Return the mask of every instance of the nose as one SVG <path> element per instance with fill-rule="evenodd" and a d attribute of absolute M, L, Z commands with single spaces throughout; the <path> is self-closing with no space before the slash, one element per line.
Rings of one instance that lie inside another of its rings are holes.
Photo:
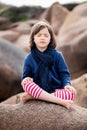
<path fill-rule="evenodd" d="M 43 36 L 42 34 L 41 39 L 44 40 L 45 38 L 44 34 Z"/>

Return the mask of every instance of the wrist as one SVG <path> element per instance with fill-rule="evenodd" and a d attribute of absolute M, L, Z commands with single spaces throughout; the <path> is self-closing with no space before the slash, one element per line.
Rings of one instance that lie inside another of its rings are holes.
<path fill-rule="evenodd" d="M 72 86 L 71 87 L 73 86 L 70 84 L 66 84 L 64 87 L 64 88 L 68 86 Z"/>

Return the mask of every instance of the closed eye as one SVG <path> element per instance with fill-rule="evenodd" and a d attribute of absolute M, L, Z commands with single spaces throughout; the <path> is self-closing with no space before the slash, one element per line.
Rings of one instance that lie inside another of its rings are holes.
<path fill-rule="evenodd" d="M 44 34 L 45 38 L 46 37 L 50 36 L 48 34 Z"/>

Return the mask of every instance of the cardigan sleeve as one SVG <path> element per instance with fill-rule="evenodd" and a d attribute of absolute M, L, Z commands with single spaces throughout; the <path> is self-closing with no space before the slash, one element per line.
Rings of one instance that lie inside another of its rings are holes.
<path fill-rule="evenodd" d="M 58 73 L 60 74 L 58 74 L 62 83 L 63 87 L 67 85 L 71 85 L 70 76 L 69 68 L 68 67 L 64 58 L 63 54 L 60 52 L 59 53 L 57 56 L 57 65 Z"/>
<path fill-rule="evenodd" d="M 32 73 L 31 69 L 32 71 L 31 66 L 29 56 L 26 56 L 25 61 L 24 59 L 23 71 L 22 76 L 22 80 L 27 77 L 32 77 Z"/>

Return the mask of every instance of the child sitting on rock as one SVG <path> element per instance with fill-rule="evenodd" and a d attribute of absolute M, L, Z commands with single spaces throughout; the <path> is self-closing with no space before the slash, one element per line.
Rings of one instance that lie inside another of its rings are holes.
<path fill-rule="evenodd" d="M 21 98 L 23 102 L 25 102 L 30 99 L 35 99 L 42 100 L 58 104 L 65 106 L 68 109 L 70 109 L 72 105 L 76 95 L 76 91 L 74 87 L 72 87 L 70 79 L 70 75 L 68 67 L 63 56 L 61 52 L 55 49 L 56 45 L 56 42 L 52 28 L 48 22 L 41 21 L 37 23 L 36 23 L 32 28 L 30 36 L 30 43 L 31 51 L 26 57 L 24 61 L 24 65 L 22 79 L 21 85 L 22 85 L 25 92 L 24 93 Z"/>

